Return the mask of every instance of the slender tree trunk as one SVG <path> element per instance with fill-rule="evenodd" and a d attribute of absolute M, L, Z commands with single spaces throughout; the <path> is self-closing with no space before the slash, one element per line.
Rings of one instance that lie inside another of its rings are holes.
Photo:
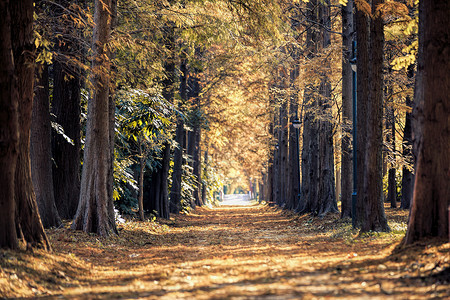
<path fill-rule="evenodd" d="M 184 123 L 181 117 L 178 117 L 177 120 L 176 132 L 175 141 L 177 145 L 174 150 L 174 157 L 173 159 L 174 163 L 172 177 L 172 185 L 170 193 L 170 212 L 177 214 L 181 211 L 181 191 L 182 169 L 182 161 L 183 147 L 184 127 Z"/>
<path fill-rule="evenodd" d="M 18 245 L 17 232 L 16 234 L 14 183 L 16 165 L 18 154 L 19 139 L 18 110 L 18 96 L 17 85 L 14 67 L 14 58 L 12 50 L 11 31 L 11 20 L 9 10 L 9 1 L 5 0 L 0 0 L 0 141 L 0 182 L 0 229 L 0 248 L 18 249 Z"/>
<path fill-rule="evenodd" d="M 160 174 L 161 172 L 160 179 L 160 197 L 159 199 L 160 203 L 159 208 L 160 206 L 159 216 L 162 218 L 169 219 L 169 208 L 168 185 L 168 180 L 170 164 L 170 145 L 167 141 L 163 147 L 162 156 L 162 160 Z"/>
<path fill-rule="evenodd" d="M 32 179 L 39 211 L 44 228 L 56 227 L 60 226 L 61 222 L 55 203 L 53 188 L 51 144 L 51 128 L 50 115 L 48 66 L 45 64 L 40 71 L 36 71 L 38 79 L 35 86 L 34 99 L 34 103 L 32 113 L 31 142 L 30 147 L 31 163 Z"/>
<path fill-rule="evenodd" d="M 368 115 L 369 87 L 369 19 L 367 15 L 358 8 L 356 11 L 357 48 L 357 118 L 357 149 L 356 153 L 357 159 L 357 192 L 356 215 L 351 217 L 354 218 L 353 226 L 360 227 L 363 219 L 364 219 L 364 206 L 365 208 L 364 197 L 365 191 L 363 186 L 364 172 L 366 164 L 365 148 L 367 143 L 367 125 Z"/>
<path fill-rule="evenodd" d="M 400 208 L 405 209 L 409 209 L 410 207 L 412 197 L 414 180 L 414 176 L 410 169 L 404 166 L 402 171 L 402 175 L 401 202 Z M 412 136 L 411 117 L 411 113 L 407 111 L 405 119 L 405 124 L 403 134 L 403 146 L 402 153 L 405 158 L 409 161 L 411 165 L 413 164 L 412 159 L 411 149 L 412 145 Z M 406 99 L 406 105 L 411 108 L 411 101 L 408 95 Z"/>
<path fill-rule="evenodd" d="M 343 43 L 342 78 L 342 124 L 341 157 L 341 218 L 348 218 L 352 216 L 352 190 L 353 176 L 351 134 L 353 116 L 352 109 L 352 97 L 353 93 L 352 78 L 352 71 L 350 63 L 352 56 L 352 37 L 354 32 L 353 19 L 353 1 L 349 0 L 346 6 L 342 6 L 342 33 Z"/>
<path fill-rule="evenodd" d="M 279 166 L 280 170 L 280 198 L 278 204 L 280 207 L 286 204 L 287 197 L 288 183 L 288 138 L 289 134 L 288 121 L 288 100 L 284 94 L 282 98 L 282 102 L 280 108 L 280 133 L 279 148 L 280 162 Z M 282 83 L 281 87 L 285 92 L 289 86 L 286 84 L 287 78 L 286 69 L 285 71 L 283 68 L 283 72 L 280 79 Z"/>
<path fill-rule="evenodd" d="M 142 150 L 142 144 L 140 138 L 139 140 L 139 184 L 138 205 L 138 209 L 139 217 L 141 221 L 144 221 L 144 200 L 143 202 L 144 196 L 144 176 L 145 170 L 146 158 Z"/>
<path fill-rule="evenodd" d="M 391 208 L 396 208 L 397 194 L 396 174 L 396 170 L 393 164 L 391 162 L 390 167 L 388 173 L 388 192 L 387 201 L 391 204 Z M 389 120 L 390 124 L 389 128 L 391 132 L 388 136 L 392 149 L 394 158 L 392 159 L 395 159 L 395 119 L 394 110 L 393 108 L 389 108 Z"/>
<path fill-rule="evenodd" d="M 374 17 L 371 22 L 370 29 L 370 67 L 369 79 L 370 85 L 368 106 L 367 141 L 365 152 L 365 165 L 362 184 L 364 192 L 363 191 L 362 199 L 364 206 L 364 213 L 361 228 L 361 232 L 376 231 L 389 231 L 390 229 L 385 216 L 382 189 L 383 172 L 382 167 L 383 162 L 382 155 L 383 140 L 382 135 L 383 101 L 383 46 L 384 42 L 383 21 L 381 15 L 376 9 L 382 2 L 382 0 L 374 0 L 372 3 L 372 13 Z"/>
<path fill-rule="evenodd" d="M 17 221 L 27 245 L 33 247 L 41 247 L 46 249 L 50 249 L 50 245 L 42 225 L 38 210 L 31 177 L 30 150 L 30 133 L 32 113 L 34 74 L 34 55 L 35 49 L 33 41 L 33 0 L 27 0 L 25 1 L 14 1 L 10 2 L 11 26 L 11 31 L 13 51 L 15 67 L 15 73 L 18 79 L 19 111 L 19 122 L 20 126 L 19 131 L 20 136 L 19 141 L 19 151 L 15 174 L 15 199 L 17 206 L 16 215 Z"/>
<path fill-rule="evenodd" d="M 110 165 L 111 161 L 110 144 L 110 106 L 109 89 L 110 79 L 109 75 L 110 65 L 107 55 L 106 43 L 109 39 L 111 28 L 111 19 L 110 15 L 112 7 L 111 0 L 95 0 L 94 24 L 93 47 L 92 77 L 93 95 L 88 104 L 88 111 L 86 137 L 81 184 L 80 200 L 73 224 L 72 229 L 96 233 L 102 236 L 106 236 L 117 233 L 113 210 L 111 210 L 113 198 L 110 194 Z"/>
<path fill-rule="evenodd" d="M 52 152 L 53 162 L 52 166 L 53 186 L 55 201 L 60 216 L 64 219 L 72 219 L 75 214 L 79 200 L 80 184 L 80 174 L 81 128 L 80 122 L 81 110 L 80 102 L 81 88 L 81 69 L 72 65 L 69 62 L 56 59 L 53 64 L 53 96 L 51 106 L 51 111 L 54 117 L 53 121 L 62 127 L 66 136 L 68 136 L 74 142 L 70 143 L 61 135 L 52 129 Z M 57 38 L 55 42 L 56 51 L 61 52 L 74 59 L 81 47 L 77 41 L 78 30 L 73 28 L 71 32 L 65 34 L 71 37 Z M 57 0 L 58 5 L 52 8 L 55 18 L 61 18 L 66 13 L 63 9 L 69 6 L 69 1 L 65 1 Z M 59 27 L 54 30 L 62 31 Z M 70 31 L 67 27 L 63 31 Z"/>
<path fill-rule="evenodd" d="M 450 193 L 450 124 L 449 120 L 450 110 L 450 103 L 449 99 L 450 89 L 449 76 L 450 62 L 449 58 L 450 48 L 450 29 L 448 25 L 448 13 L 450 9 L 450 2 L 425 0 L 419 2 L 419 45 L 418 76 L 416 76 L 416 89 L 415 93 L 416 109 L 416 117 L 420 130 L 414 132 L 417 140 L 417 163 L 414 192 L 408 228 L 405 239 L 407 245 L 425 237 L 436 236 L 448 239 L 450 223 L 449 219 Z"/>

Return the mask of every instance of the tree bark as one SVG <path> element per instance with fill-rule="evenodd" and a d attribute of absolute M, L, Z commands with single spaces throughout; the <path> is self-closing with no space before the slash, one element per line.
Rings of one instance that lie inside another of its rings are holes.
<path fill-rule="evenodd" d="M 30 148 L 32 179 L 39 211 L 43 225 L 46 228 L 61 226 L 61 221 L 55 203 L 53 188 L 51 145 L 51 129 L 50 114 L 49 91 L 49 77 L 47 64 L 45 64 L 40 71 L 37 71 L 37 79 L 35 87 L 34 102 L 32 113 L 31 142 Z"/>
<path fill-rule="evenodd" d="M 388 189 L 387 202 L 391 203 L 391 208 L 396 208 L 397 196 L 396 172 L 396 170 L 391 162 L 388 174 Z M 395 117 L 393 108 L 389 108 L 389 116 L 388 120 L 389 124 L 389 128 L 391 131 L 389 135 L 387 136 L 388 140 L 391 144 L 392 149 L 394 158 L 395 160 Z"/>
<path fill-rule="evenodd" d="M 279 118 L 280 118 L 280 132 L 279 147 L 279 151 L 280 159 L 279 157 L 280 189 L 280 195 L 279 202 L 277 203 L 280 207 L 285 205 L 287 199 L 288 181 L 288 139 L 289 135 L 288 120 L 288 99 L 283 95 L 281 102 Z M 287 73 L 285 69 L 283 69 L 280 78 L 281 84 L 280 88 L 284 91 L 288 90 L 287 77 Z"/>
<path fill-rule="evenodd" d="M 54 116 L 53 121 L 62 127 L 66 136 L 72 139 L 73 143 L 69 143 L 62 135 L 53 130 L 52 133 L 52 148 L 53 162 L 52 167 L 54 196 L 59 215 L 64 219 L 73 219 L 78 205 L 80 189 L 80 173 L 81 127 L 80 123 L 81 109 L 80 103 L 81 87 L 81 71 L 78 67 L 71 65 L 68 61 L 56 60 L 53 64 L 53 96 L 51 106 L 51 111 Z M 76 40 L 76 33 L 70 33 L 70 37 L 64 39 L 63 43 L 59 38 L 55 42 L 57 51 L 61 52 L 74 59 L 81 47 Z M 54 14 L 56 18 L 60 18 L 65 13 L 61 7 L 55 5 L 54 10 Z M 69 1 L 57 1 L 63 7 L 69 6 Z"/>
<path fill-rule="evenodd" d="M 92 67 L 93 73 L 91 79 L 93 88 L 92 97 L 88 104 L 88 111 L 85 149 L 84 154 L 79 205 L 72 225 L 72 229 L 96 233 L 102 236 L 108 236 L 117 232 L 113 211 L 111 215 L 112 199 L 109 189 L 111 155 L 110 150 L 110 108 L 109 89 L 110 79 L 109 75 L 110 63 L 107 57 L 106 44 L 109 40 L 111 29 L 111 0 L 95 0 L 94 20 L 95 24 L 93 38 L 93 56 Z"/>
<path fill-rule="evenodd" d="M 338 212 L 335 190 L 334 150 L 333 139 L 333 129 L 331 109 L 331 85 L 327 74 L 324 72 L 321 76 L 320 96 L 319 105 L 322 117 L 319 122 L 319 134 L 318 138 L 319 160 L 318 180 L 319 184 L 318 191 L 318 203 L 317 212 L 318 216 L 323 216 L 328 213 L 334 213 Z M 330 1 L 320 2 L 319 12 L 320 22 L 324 28 L 331 28 L 330 9 Z M 331 45 L 330 33 L 321 28 L 322 48 L 325 49 Z M 326 63 L 329 64 L 328 60 Z"/>
<path fill-rule="evenodd" d="M 184 122 L 181 117 L 177 117 L 177 121 L 175 141 L 177 144 L 174 150 L 174 154 L 173 159 L 174 163 L 172 177 L 172 185 L 170 193 L 170 213 L 180 214 L 181 208 L 181 192 L 182 170 L 182 160 L 183 148 L 184 126 Z"/>
<path fill-rule="evenodd" d="M 352 37 L 354 32 L 353 19 L 353 1 L 349 0 L 346 6 L 342 6 L 341 15 L 342 13 L 342 43 L 343 48 L 342 71 L 342 124 L 341 157 L 341 218 L 350 218 L 352 215 L 352 190 L 353 176 L 351 134 L 352 122 L 353 118 L 352 105 L 353 86 L 352 85 L 352 71 L 350 63 L 352 56 Z"/>
<path fill-rule="evenodd" d="M 367 133 L 368 107 L 367 107 L 369 99 L 369 84 L 368 80 L 369 76 L 369 17 L 362 11 L 357 8 L 356 13 L 357 47 L 357 118 L 357 149 L 356 153 L 357 159 L 357 192 L 356 215 L 351 217 L 353 218 L 353 225 L 356 227 L 360 227 L 363 219 L 364 219 L 364 200 L 363 200 L 365 192 L 363 185 L 364 173 L 366 162 L 365 149 L 367 141 Z"/>
<path fill-rule="evenodd" d="M 51 249 L 39 215 L 31 177 L 30 150 L 30 134 L 33 99 L 34 71 L 34 51 L 35 49 L 33 41 L 33 0 L 26 0 L 24 1 L 14 1 L 10 2 L 11 25 L 11 33 L 16 76 L 18 80 L 19 112 L 19 122 L 20 126 L 19 131 L 20 136 L 19 141 L 19 151 L 15 174 L 15 199 L 17 207 L 16 213 L 17 223 L 21 230 L 28 247 L 37 247 L 47 249 Z"/>
<path fill-rule="evenodd" d="M 410 169 L 404 166 L 402 172 L 401 203 L 400 208 L 405 209 L 409 209 L 410 207 L 412 197 L 414 180 L 414 176 Z M 411 149 L 412 145 L 412 136 L 411 117 L 411 113 L 407 111 L 405 119 L 405 124 L 403 134 L 403 145 L 402 154 L 411 165 L 413 164 L 412 159 Z M 411 108 L 411 101 L 408 95 L 406 99 L 406 105 Z"/>
<path fill-rule="evenodd" d="M 0 248 L 18 249 L 18 242 L 16 228 L 15 215 L 14 176 L 18 154 L 19 138 L 18 111 L 18 96 L 17 85 L 14 67 L 14 59 L 12 50 L 11 33 L 11 20 L 9 10 L 9 1 L 5 0 L 0 0 L 0 142 L 0 214 Z"/>
<path fill-rule="evenodd" d="M 364 213 L 361 225 L 361 232 L 376 231 L 390 231 L 385 215 L 382 191 L 383 186 L 382 151 L 383 144 L 382 131 L 383 107 L 383 46 L 384 42 L 383 21 L 381 14 L 377 11 L 377 7 L 382 3 L 382 0 L 374 0 L 372 3 L 372 15 L 374 16 L 370 24 L 370 40 L 369 45 L 370 61 L 369 78 L 370 86 L 367 110 L 368 115 L 367 130 L 367 140 L 365 152 L 365 160 L 363 178 L 363 192 L 361 199 L 364 206 Z M 366 80 L 362 78 L 358 82 Z"/>
<path fill-rule="evenodd" d="M 450 205 L 450 124 L 449 120 L 450 108 L 449 94 L 450 90 L 449 74 L 450 64 L 450 49 L 449 44 L 450 29 L 448 25 L 448 14 L 450 10 L 450 2 L 425 0 L 419 2 L 419 45 L 418 76 L 416 76 L 416 84 L 415 99 L 417 107 L 416 116 L 420 130 L 414 132 L 417 142 L 417 163 L 414 192 L 408 228 L 405 239 L 406 244 L 410 244 L 425 237 L 436 236 L 449 239 L 449 214 L 448 209 Z"/>
<path fill-rule="evenodd" d="M 142 150 L 142 144 L 140 139 L 139 142 L 139 180 L 138 185 L 139 189 L 138 200 L 138 211 L 139 217 L 141 221 L 144 221 L 144 177 L 146 161 L 146 158 Z"/>

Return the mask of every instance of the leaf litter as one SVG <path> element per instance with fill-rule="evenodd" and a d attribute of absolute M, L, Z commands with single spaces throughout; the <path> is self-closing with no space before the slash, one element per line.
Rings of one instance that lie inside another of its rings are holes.
<path fill-rule="evenodd" d="M 30 252 L 0 250 L 0 297 L 33 297 L 71 299 L 83 298 L 100 299 L 298 299 L 344 298 L 349 299 L 421 299 L 428 298 L 441 299 L 450 298 L 450 243 L 440 240 L 428 240 L 406 247 L 400 246 L 406 227 L 407 211 L 386 207 L 386 213 L 393 231 L 389 233 L 371 233 L 361 235 L 351 228 L 351 220 L 340 220 L 338 214 L 332 214 L 320 219 L 306 215 L 300 216 L 270 206 L 254 204 L 249 206 L 237 206 L 210 208 L 198 208 L 188 214 L 179 215 L 168 220 L 146 221 L 128 221 L 119 225 L 120 235 L 107 238 L 70 230 L 68 222 L 63 228 L 47 230 L 54 253 L 37 250 Z"/>

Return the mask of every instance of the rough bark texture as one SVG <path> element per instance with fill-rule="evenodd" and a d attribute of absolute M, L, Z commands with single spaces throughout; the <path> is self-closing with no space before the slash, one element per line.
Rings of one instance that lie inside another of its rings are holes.
<path fill-rule="evenodd" d="M 388 163 L 390 166 L 388 173 L 388 193 L 386 201 L 390 203 L 392 208 L 396 208 L 397 196 L 396 172 L 396 170 L 392 163 Z M 391 143 L 391 146 L 393 151 L 393 155 L 395 155 L 395 117 L 393 108 L 389 108 L 389 116 L 388 118 L 389 126 L 385 126 L 391 131 L 387 136 L 387 143 Z"/>
<path fill-rule="evenodd" d="M 353 6 L 353 1 L 348 1 L 347 5 L 342 7 L 342 39 L 343 49 L 342 72 L 342 120 L 343 124 L 342 129 L 341 152 L 341 218 L 346 218 L 351 217 L 352 209 L 352 184 L 353 174 L 352 157 L 351 132 L 353 116 L 352 109 L 352 69 L 349 61 L 352 57 L 352 38 L 354 29 L 353 26 L 353 16 L 352 12 Z"/>
<path fill-rule="evenodd" d="M 297 64 L 291 71 L 291 85 L 290 106 L 290 111 L 289 113 L 290 117 L 289 144 L 289 161 L 288 165 L 289 177 L 287 199 L 285 208 L 291 210 L 295 209 L 298 204 L 299 192 L 299 184 L 300 180 L 299 175 L 299 164 L 298 141 L 298 129 L 292 128 L 293 121 L 297 118 L 298 104 L 298 92 L 295 88 L 295 80 L 297 79 L 299 71 Z"/>
<path fill-rule="evenodd" d="M 12 53 L 11 34 L 11 21 L 9 11 L 9 1 L 0 0 L 0 191 L 0 229 L 0 247 L 14 249 L 18 248 L 18 242 L 16 230 L 15 215 L 14 184 L 14 176 L 18 153 L 19 136 L 18 119 L 18 98 L 16 80 L 14 73 L 14 58 Z"/>
<path fill-rule="evenodd" d="M 172 177 L 172 185 L 170 193 L 170 213 L 178 214 L 181 210 L 181 191 L 182 169 L 182 162 L 183 147 L 184 127 L 184 123 L 181 117 L 178 117 L 177 120 L 176 132 L 175 141 L 177 145 L 174 150 L 173 161 L 174 161 Z"/>
<path fill-rule="evenodd" d="M 19 102 L 19 122 L 20 126 L 19 131 L 20 136 L 19 141 L 19 151 L 15 174 L 15 199 L 17 207 L 16 214 L 16 220 L 28 247 L 37 247 L 51 249 L 42 225 L 38 210 L 31 177 L 30 150 L 30 134 L 33 98 L 34 72 L 34 62 L 33 23 L 33 0 L 27 0 L 25 1 L 14 1 L 10 2 L 11 25 L 11 32 L 15 69 L 15 73 L 17 77 Z"/>
<path fill-rule="evenodd" d="M 68 219 L 72 219 L 75 214 L 79 200 L 80 184 L 80 165 L 81 133 L 80 116 L 81 112 L 80 103 L 81 70 L 63 59 L 56 59 L 53 65 L 53 96 L 52 100 L 51 111 L 54 116 L 53 121 L 58 124 L 63 128 L 65 135 L 72 139 L 73 144 L 68 142 L 62 135 L 53 130 L 52 133 L 52 147 L 53 163 L 52 167 L 53 179 L 53 186 L 56 204 L 61 218 Z M 64 32 L 64 37 L 58 38 L 55 42 L 56 50 L 65 54 L 61 57 L 75 57 L 80 49 L 76 37 L 76 29 L 72 28 L 55 29 Z M 69 5 L 69 1 L 57 0 L 58 6 L 53 7 L 55 17 L 59 18 L 66 13 L 63 9 Z M 65 40 L 62 43 L 60 39 Z"/>
<path fill-rule="evenodd" d="M 365 163 L 365 149 L 367 141 L 367 124 L 368 116 L 367 107 L 369 99 L 369 51 L 368 47 L 369 41 L 369 18 L 365 14 L 365 13 L 358 9 L 356 12 L 357 48 L 357 119 L 357 173 L 357 192 L 356 215 L 352 217 L 354 226 L 359 227 L 364 217 L 364 203 L 363 199 L 364 193 L 363 183 Z"/>
<path fill-rule="evenodd" d="M 280 120 L 279 153 L 280 157 L 279 156 L 280 192 L 280 197 L 278 203 L 279 206 L 283 206 L 286 202 L 288 186 L 288 136 L 289 132 L 288 123 L 288 101 L 284 95 L 280 108 L 280 112 L 279 116 Z M 289 86 L 286 84 L 287 78 L 286 70 L 283 70 L 280 80 L 282 82 L 281 89 L 286 90 Z"/>
<path fill-rule="evenodd" d="M 102 236 L 106 236 L 117 233 L 114 215 L 111 209 L 113 199 L 109 189 L 111 155 L 110 150 L 110 110 L 109 87 L 110 79 L 109 75 L 110 63 L 107 57 L 107 51 L 105 46 L 109 39 L 111 28 L 111 0 L 96 0 L 95 6 L 94 20 L 95 24 L 93 38 L 93 57 L 92 68 L 93 72 L 91 80 L 93 88 L 92 97 L 88 104 L 88 111 L 86 137 L 81 184 L 80 199 L 76 214 L 72 225 L 72 229 L 96 233 Z"/>
<path fill-rule="evenodd" d="M 280 133 L 279 112 L 279 108 L 275 109 L 274 108 L 273 121 L 274 126 L 273 135 L 275 143 L 275 147 L 273 155 L 273 165 L 272 188 L 272 203 L 277 204 L 281 202 L 280 199 L 281 198 L 280 193 L 281 190 L 280 185 L 281 178 L 280 177 L 280 158 L 279 139 Z M 275 94 L 274 97 L 274 104 L 275 102 Z"/>
<path fill-rule="evenodd" d="M 385 215 L 382 191 L 383 184 L 382 155 L 382 148 L 383 144 L 382 131 L 383 109 L 383 46 L 384 42 L 383 21 L 382 17 L 376 10 L 377 6 L 382 3 L 382 0 L 374 0 L 372 3 L 372 13 L 374 17 L 371 21 L 370 28 L 370 40 L 369 44 L 370 62 L 370 69 L 368 80 L 370 82 L 369 99 L 367 109 L 368 116 L 367 129 L 367 140 L 365 152 L 365 161 L 362 185 L 363 185 L 363 194 L 360 196 L 364 206 L 364 213 L 361 225 L 361 232 L 376 231 L 390 231 Z M 363 81 L 364 77 L 357 81 Z"/>
<path fill-rule="evenodd" d="M 35 84 L 34 99 L 32 114 L 31 141 L 30 149 L 32 178 L 37 203 L 42 222 L 45 228 L 56 227 L 60 226 L 61 222 L 55 203 L 53 188 L 52 166 L 51 145 L 51 129 L 50 114 L 49 91 L 49 81 L 48 66 L 44 65 L 41 69 L 36 72 L 37 76 L 37 80 Z"/>
<path fill-rule="evenodd" d="M 409 209 L 410 207 L 412 196 L 414 180 L 414 176 L 412 172 L 407 167 L 403 167 L 402 174 L 401 200 L 400 208 L 405 209 Z M 402 153 L 405 158 L 412 164 L 412 156 L 411 152 L 412 142 L 412 136 L 411 113 L 407 111 L 405 119 L 405 124 L 403 134 L 403 146 Z M 406 99 L 406 105 L 411 108 L 411 101 L 408 96 Z"/>
<path fill-rule="evenodd" d="M 321 110 L 322 117 L 319 123 L 319 139 L 318 143 L 319 149 L 319 172 L 318 170 L 319 179 L 317 214 L 323 216 L 331 211 L 333 213 L 338 212 L 335 190 L 334 150 L 333 139 L 333 129 L 331 107 L 331 84 L 325 71 L 322 75 L 322 80 L 320 88 L 320 96 L 319 106 Z M 324 28 L 331 28 L 330 9 L 330 1 L 321 2 L 319 10 L 320 21 Z M 331 42 L 330 37 L 330 33 L 322 28 L 321 36 L 322 40 L 322 48 L 325 49 L 330 46 Z M 329 60 L 325 63 L 329 66 Z"/>
<path fill-rule="evenodd" d="M 448 71 L 450 67 L 450 51 L 448 17 L 450 10 L 450 2 L 425 0 L 419 3 L 419 49 L 418 72 L 415 97 L 417 108 L 417 118 L 420 131 L 414 133 L 418 143 L 417 152 L 417 164 L 414 191 L 410 217 L 405 242 L 409 244 L 424 237 L 437 236 L 444 238 L 449 238 L 449 215 L 448 208 L 450 204 L 450 118 L 450 101 L 448 96 L 450 92 L 450 77 Z"/>

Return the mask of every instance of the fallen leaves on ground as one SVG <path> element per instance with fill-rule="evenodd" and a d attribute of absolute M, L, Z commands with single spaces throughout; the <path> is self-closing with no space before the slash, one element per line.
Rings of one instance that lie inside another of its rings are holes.
<path fill-rule="evenodd" d="M 329 215 L 322 219 L 306 215 L 300 216 L 270 206 L 254 204 L 249 206 L 238 206 L 211 208 L 199 208 L 189 214 L 155 222 L 143 222 L 131 221 L 119 226 L 120 235 L 105 239 L 97 236 L 69 230 L 67 223 L 65 228 L 48 230 L 48 234 L 54 250 L 51 254 L 37 249 L 33 253 L 25 252 L 0 251 L 0 297 L 44 297 L 106 299 L 135 298 L 158 299 L 317 299 L 322 298 L 419 299 L 430 298 L 441 299 L 450 297 L 450 244 L 437 240 L 429 240 L 407 247 L 399 247 L 406 228 L 407 211 L 385 208 L 392 229 L 392 233 L 372 233 L 360 235 L 351 228 L 350 220 L 340 220 L 338 215 Z"/>

